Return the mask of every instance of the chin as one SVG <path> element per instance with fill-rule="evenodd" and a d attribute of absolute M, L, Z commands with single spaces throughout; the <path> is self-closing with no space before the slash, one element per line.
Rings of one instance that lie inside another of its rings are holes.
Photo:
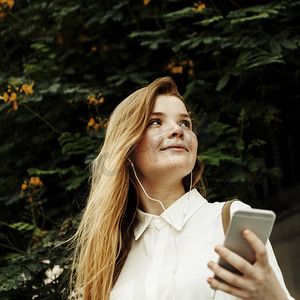
<path fill-rule="evenodd" d="M 163 169 L 166 172 L 177 172 L 184 177 L 187 175 L 193 170 L 194 164 L 190 163 L 187 163 L 186 161 L 173 161 L 169 162 L 165 162 L 161 169 L 163 173 Z"/>
<path fill-rule="evenodd" d="M 185 157 L 177 156 L 172 156 L 174 157 L 167 158 L 164 160 L 164 164 L 167 165 L 180 167 L 184 167 L 187 168 L 187 166 L 192 165 L 194 166 L 195 162 L 193 161 L 191 161 Z"/>

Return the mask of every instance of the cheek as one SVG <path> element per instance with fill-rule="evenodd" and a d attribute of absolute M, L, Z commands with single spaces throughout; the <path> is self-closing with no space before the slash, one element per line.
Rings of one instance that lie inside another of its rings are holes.
<path fill-rule="evenodd" d="M 191 149 L 193 153 L 197 154 L 198 142 L 197 138 L 194 132 L 191 132 L 188 137 L 188 145 L 190 149 Z"/>
<path fill-rule="evenodd" d="M 135 148 L 133 152 L 133 158 L 137 163 L 140 162 L 146 162 L 150 159 L 155 155 L 156 144 L 154 139 L 148 136 L 144 136 L 139 142 Z"/>

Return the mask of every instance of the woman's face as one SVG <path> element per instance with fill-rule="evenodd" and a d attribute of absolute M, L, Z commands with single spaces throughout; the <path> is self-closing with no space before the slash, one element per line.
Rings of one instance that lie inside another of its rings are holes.
<path fill-rule="evenodd" d="M 192 130 L 192 123 L 185 106 L 183 102 L 175 96 L 165 95 L 159 95 L 156 100 L 152 114 L 148 122 L 148 126 L 143 137 L 136 146 L 131 156 L 140 177 L 140 179 L 153 181 L 163 178 L 173 180 L 180 180 L 191 172 L 195 164 L 198 144 L 196 136 Z"/>

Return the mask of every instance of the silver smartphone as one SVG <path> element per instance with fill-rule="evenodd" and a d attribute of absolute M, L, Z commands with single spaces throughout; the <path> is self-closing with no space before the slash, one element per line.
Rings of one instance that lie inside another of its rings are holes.
<path fill-rule="evenodd" d="M 256 260 L 254 251 L 249 244 L 242 235 L 242 231 L 247 228 L 253 231 L 262 241 L 265 245 L 269 238 L 275 221 L 276 216 L 274 212 L 269 210 L 257 209 L 250 210 L 239 210 L 234 213 L 231 219 L 224 243 L 223 245 L 227 248 L 231 250 L 253 264 Z M 227 262 L 220 257 L 218 263 L 221 266 L 234 273 L 241 274 L 240 272 Z M 221 279 L 216 277 L 217 279 L 222 281 Z"/>

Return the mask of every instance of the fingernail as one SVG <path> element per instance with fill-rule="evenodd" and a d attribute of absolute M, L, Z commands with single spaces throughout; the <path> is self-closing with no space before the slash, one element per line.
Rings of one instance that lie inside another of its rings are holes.
<path fill-rule="evenodd" d="M 243 232 L 245 236 L 246 234 L 248 236 L 250 233 L 251 232 L 247 229 L 246 228 Z"/>
<path fill-rule="evenodd" d="M 208 263 L 208 267 L 211 268 L 214 266 L 214 262 L 211 261 Z"/>
<path fill-rule="evenodd" d="M 220 252 L 222 250 L 222 246 L 218 245 L 215 247 L 215 251 L 218 252 Z"/>

